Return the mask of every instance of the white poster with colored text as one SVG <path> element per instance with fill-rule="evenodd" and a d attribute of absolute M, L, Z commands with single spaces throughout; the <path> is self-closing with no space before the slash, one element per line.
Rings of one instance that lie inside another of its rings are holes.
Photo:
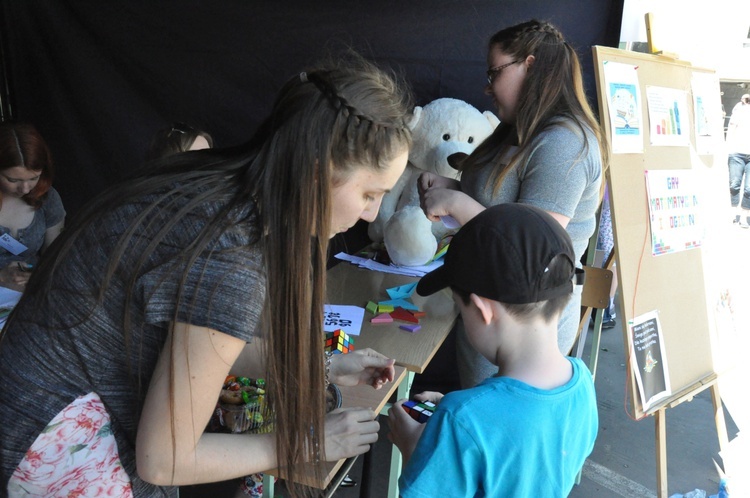
<path fill-rule="evenodd" d="M 702 245 L 705 235 L 705 222 L 702 216 L 698 183 L 693 170 L 647 170 L 645 173 L 647 188 L 652 244 L 652 255 L 656 256 L 696 248 Z"/>

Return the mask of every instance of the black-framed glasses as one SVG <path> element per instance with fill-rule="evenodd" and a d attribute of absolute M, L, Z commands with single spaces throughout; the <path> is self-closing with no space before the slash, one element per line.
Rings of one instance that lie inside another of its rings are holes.
<path fill-rule="evenodd" d="M 486 71 L 487 77 L 487 81 L 489 85 L 492 85 L 494 80 L 501 72 L 505 68 L 512 65 L 522 61 L 525 59 L 520 59 L 502 65 L 491 68 Z"/>
<path fill-rule="evenodd" d="M 168 134 L 169 137 L 174 133 L 184 134 L 193 132 L 194 130 L 192 127 L 182 122 L 174 122 Z"/>

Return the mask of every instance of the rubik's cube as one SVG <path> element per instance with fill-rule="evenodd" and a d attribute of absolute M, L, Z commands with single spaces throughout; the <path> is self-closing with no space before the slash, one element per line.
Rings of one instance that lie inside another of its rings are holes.
<path fill-rule="evenodd" d="M 414 419 L 420 423 L 426 422 L 432 415 L 436 407 L 434 403 L 428 401 L 420 402 L 413 400 L 408 400 L 402 405 L 407 413 Z"/>
<path fill-rule="evenodd" d="M 325 341 L 325 351 L 335 353 L 347 353 L 354 350 L 353 342 L 349 335 L 345 333 L 341 328 L 332 332 L 326 334 Z"/>

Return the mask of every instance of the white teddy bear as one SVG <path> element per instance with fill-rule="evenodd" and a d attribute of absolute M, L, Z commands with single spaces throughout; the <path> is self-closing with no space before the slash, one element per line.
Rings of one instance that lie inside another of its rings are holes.
<path fill-rule="evenodd" d="M 392 263 L 405 266 L 416 266 L 425 264 L 434 257 L 439 240 L 454 230 L 449 229 L 441 222 L 431 222 L 424 214 L 420 207 L 417 183 L 420 174 L 425 171 L 457 179 L 461 174 L 448 164 L 448 157 L 455 153 L 469 154 L 484 140 L 490 136 L 500 121 L 491 111 L 481 112 L 466 102 L 451 98 L 439 98 L 422 107 L 415 107 L 409 126 L 413 135 L 413 144 L 409 154 L 409 163 L 393 189 L 383 198 L 378 217 L 368 226 L 368 236 L 375 242 L 383 241 Z"/>

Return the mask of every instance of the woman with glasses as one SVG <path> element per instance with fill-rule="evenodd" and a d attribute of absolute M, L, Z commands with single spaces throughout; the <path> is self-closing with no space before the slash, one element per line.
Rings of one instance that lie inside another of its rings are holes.
<path fill-rule="evenodd" d="M 97 197 L 74 220 L 36 270 L 0 337 L 0 495 L 57 497 L 96 493 L 101 496 L 136 497 L 176 496 L 176 486 L 227 480 L 278 468 L 298 483 L 304 463 L 333 461 L 365 453 L 377 439 L 379 427 L 371 408 L 340 408 L 326 414 L 326 384 L 381 386 L 395 376 L 393 361 L 367 348 L 344 355 L 324 356 L 323 316 L 328 240 L 361 220 L 374 220 L 382 198 L 405 170 L 411 138 L 407 123 L 412 100 L 393 76 L 357 57 L 347 57 L 293 76 L 282 88 L 269 115 L 246 144 L 229 149 L 208 149 L 167 157 Z M 227 434 L 205 432 L 228 374 L 264 379 L 274 432 L 261 434 Z"/>
<path fill-rule="evenodd" d="M 174 154 L 187 151 L 207 149 L 213 147 L 213 140 L 210 134 L 200 129 L 181 122 L 175 122 L 170 126 L 157 131 L 152 140 L 146 155 L 146 160 L 151 160 L 168 156 Z"/>
<path fill-rule="evenodd" d="M 519 202 L 534 205 L 548 212 L 566 229 L 574 243 L 576 257 L 580 260 L 595 229 L 595 216 L 601 197 L 603 165 L 607 164 L 604 137 L 584 94 L 580 64 L 576 53 L 554 26 L 548 22 L 533 20 L 500 30 L 489 40 L 487 80 L 484 92 L 492 98 L 501 122 L 492 135 L 464 160 L 460 167 L 462 174 L 460 181 L 425 173 L 420 179 L 421 204 L 428 217 L 435 221 L 448 214 L 463 224 L 487 207 L 504 202 Z M 470 388 L 496 372 L 497 368 L 473 351 L 466 339 L 459 321 L 457 358 L 462 385 Z M 562 354 L 568 354 L 575 339 L 580 311 L 580 285 L 560 319 L 558 341 Z"/>
<path fill-rule="evenodd" d="M 0 285 L 19 290 L 23 290 L 39 257 L 61 233 L 66 215 L 59 193 L 51 186 L 54 174 L 52 157 L 47 145 L 41 135 L 32 124 L 7 122 L 0 124 Z"/>

